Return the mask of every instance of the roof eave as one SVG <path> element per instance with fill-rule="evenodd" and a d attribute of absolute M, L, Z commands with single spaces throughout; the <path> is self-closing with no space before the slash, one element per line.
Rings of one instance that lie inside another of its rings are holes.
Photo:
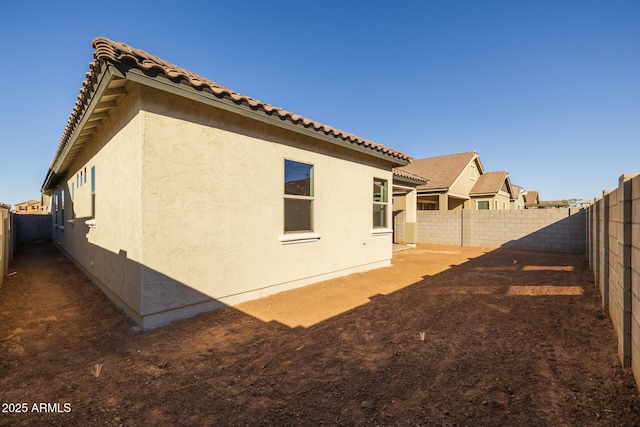
<path fill-rule="evenodd" d="M 196 89 L 190 85 L 173 82 L 161 75 L 151 76 L 134 67 L 129 67 L 118 63 L 116 66 L 120 73 L 128 80 L 196 101 L 200 102 L 256 120 L 308 136 L 381 159 L 391 162 L 395 166 L 406 166 L 412 159 L 408 156 L 402 158 L 366 147 L 357 145 L 346 140 L 319 132 L 294 123 L 288 120 L 284 120 L 275 115 L 269 115 L 261 110 L 255 110 L 246 105 L 236 103 L 230 99 L 220 98 L 212 93 Z"/>
<path fill-rule="evenodd" d="M 45 179 L 41 189 L 41 193 L 46 193 L 55 183 L 55 179 L 61 170 L 61 167 L 69 154 L 74 147 L 79 136 L 105 93 L 109 89 L 109 85 L 115 77 L 124 77 L 116 68 L 109 64 L 101 63 L 101 69 L 97 77 L 98 83 L 94 92 L 89 97 L 89 103 L 80 116 L 78 123 L 66 142 L 60 141 L 64 146 L 60 154 L 55 157 Z"/>

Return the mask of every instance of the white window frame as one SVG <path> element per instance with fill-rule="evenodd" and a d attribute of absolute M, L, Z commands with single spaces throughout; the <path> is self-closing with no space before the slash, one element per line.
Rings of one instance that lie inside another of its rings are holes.
<path fill-rule="evenodd" d="M 375 235 L 380 235 L 392 233 L 394 231 L 389 228 L 389 180 L 381 177 L 374 177 L 373 180 L 374 189 L 372 195 L 372 228 L 371 233 Z M 376 207 L 384 207 L 384 224 L 380 225 L 375 225 L 374 218 Z M 381 183 L 380 187 L 382 188 L 381 195 L 381 200 L 376 200 L 376 196 L 375 189 L 376 183 Z"/>
<path fill-rule="evenodd" d="M 315 165 L 307 161 L 303 161 L 295 159 L 285 158 L 283 164 L 283 185 L 286 185 L 286 168 L 287 162 L 294 162 L 310 166 L 310 186 L 309 191 L 310 195 L 301 195 L 287 194 L 286 188 L 283 188 L 283 234 L 277 238 L 283 244 L 288 244 L 314 242 L 320 239 L 321 235 L 315 231 Z M 294 230 L 286 231 L 286 200 L 306 200 L 310 201 L 310 230 Z"/>

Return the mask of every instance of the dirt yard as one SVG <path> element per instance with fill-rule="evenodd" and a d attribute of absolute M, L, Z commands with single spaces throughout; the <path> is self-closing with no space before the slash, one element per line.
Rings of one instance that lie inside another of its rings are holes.
<path fill-rule="evenodd" d="M 616 357 L 616 341 L 608 318 L 599 307 L 599 297 L 582 255 L 512 251 L 423 246 L 394 253 L 394 266 L 327 282 L 178 322 L 153 331 L 139 331 L 59 252 L 47 245 L 20 249 L 10 270 L 14 272 L 0 290 L 0 426 L 89 426 L 340 425 L 539 426 L 640 425 L 640 397 L 631 373 L 622 369 Z M 98 377 L 90 370 L 97 364 L 103 364 Z"/>

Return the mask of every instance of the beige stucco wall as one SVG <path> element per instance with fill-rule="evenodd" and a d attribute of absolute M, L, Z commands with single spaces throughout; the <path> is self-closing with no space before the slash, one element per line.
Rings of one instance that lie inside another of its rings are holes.
<path fill-rule="evenodd" d="M 506 193 L 500 192 L 492 197 L 475 197 L 470 200 L 467 208 L 477 210 L 477 201 L 489 201 L 489 210 L 509 210 L 511 209 L 510 196 Z M 496 200 L 498 203 L 498 208 L 496 209 Z"/>
<path fill-rule="evenodd" d="M 473 187 L 476 183 L 480 175 L 479 166 L 476 160 L 478 158 L 474 158 L 474 160 L 467 165 L 463 171 L 449 189 L 449 193 L 460 196 L 467 196 Z M 471 170 L 472 166 L 475 167 L 475 178 L 471 179 Z"/>
<path fill-rule="evenodd" d="M 62 178 L 54 193 L 60 196 L 64 190 L 65 205 L 64 222 L 61 217 L 61 212 L 52 211 L 52 215 L 58 215 L 58 226 L 54 226 L 52 233 L 53 240 L 130 316 L 138 322 L 141 304 L 140 293 L 142 225 L 141 182 L 141 145 L 142 117 L 139 113 L 138 86 L 129 86 L 130 93 L 120 101 L 119 106 L 105 122 L 91 143 L 87 145 Z M 95 228 L 88 227 L 84 222 L 91 219 L 91 166 L 96 168 Z M 88 177 L 81 186 L 77 186 L 76 174 L 86 169 Z"/>
<path fill-rule="evenodd" d="M 372 185 L 374 177 L 387 179 L 390 193 L 392 180 L 391 164 L 380 160 L 212 107 L 145 87 L 143 91 L 143 163 L 142 222 L 143 270 L 141 311 L 152 325 L 214 307 L 215 301 L 230 305 L 328 278 L 391 264 L 391 234 L 372 235 Z M 314 214 L 314 231 L 322 236 L 319 240 L 305 243 L 283 244 L 278 238 L 283 235 L 284 185 L 284 159 L 313 164 L 315 185 Z M 388 225 L 391 229 L 391 202 L 389 198 Z"/>

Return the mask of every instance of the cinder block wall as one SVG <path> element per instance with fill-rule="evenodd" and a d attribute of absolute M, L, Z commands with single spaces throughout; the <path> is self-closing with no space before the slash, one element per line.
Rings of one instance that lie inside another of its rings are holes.
<path fill-rule="evenodd" d="M 4 205 L 0 204 L 0 287 L 2 286 L 5 277 L 8 272 L 8 265 L 10 261 L 12 248 L 10 230 L 10 216 L 9 207 Z"/>
<path fill-rule="evenodd" d="M 15 233 L 17 242 L 17 246 L 31 244 L 36 240 L 51 240 L 51 215 L 33 214 L 24 214 L 20 215 L 15 215 Z"/>
<path fill-rule="evenodd" d="M 581 253 L 585 251 L 585 210 L 574 208 L 572 209 L 481 211 L 473 210 L 441 211 L 418 211 L 418 242 L 423 243 L 475 247 L 494 247 L 503 246 L 521 249 L 564 251 Z"/>
<path fill-rule="evenodd" d="M 463 232 L 461 211 L 417 211 L 418 235 L 418 243 L 423 243 L 458 246 L 462 246 L 462 230 Z"/>
<path fill-rule="evenodd" d="M 620 176 L 618 189 L 608 192 L 604 192 L 603 197 L 596 199 L 592 205 L 587 208 L 587 234 L 589 235 L 587 253 L 596 283 L 601 292 L 603 308 L 609 313 L 618 341 L 618 355 L 623 367 L 631 367 L 637 383 L 640 387 L 640 174 Z"/>
<path fill-rule="evenodd" d="M 633 180 L 631 187 L 631 220 L 630 231 L 631 235 L 630 260 L 630 266 L 629 270 L 631 291 L 631 332 L 630 336 L 631 340 L 631 362 L 633 370 L 637 383 L 640 388 L 640 176 L 636 176 Z"/>

